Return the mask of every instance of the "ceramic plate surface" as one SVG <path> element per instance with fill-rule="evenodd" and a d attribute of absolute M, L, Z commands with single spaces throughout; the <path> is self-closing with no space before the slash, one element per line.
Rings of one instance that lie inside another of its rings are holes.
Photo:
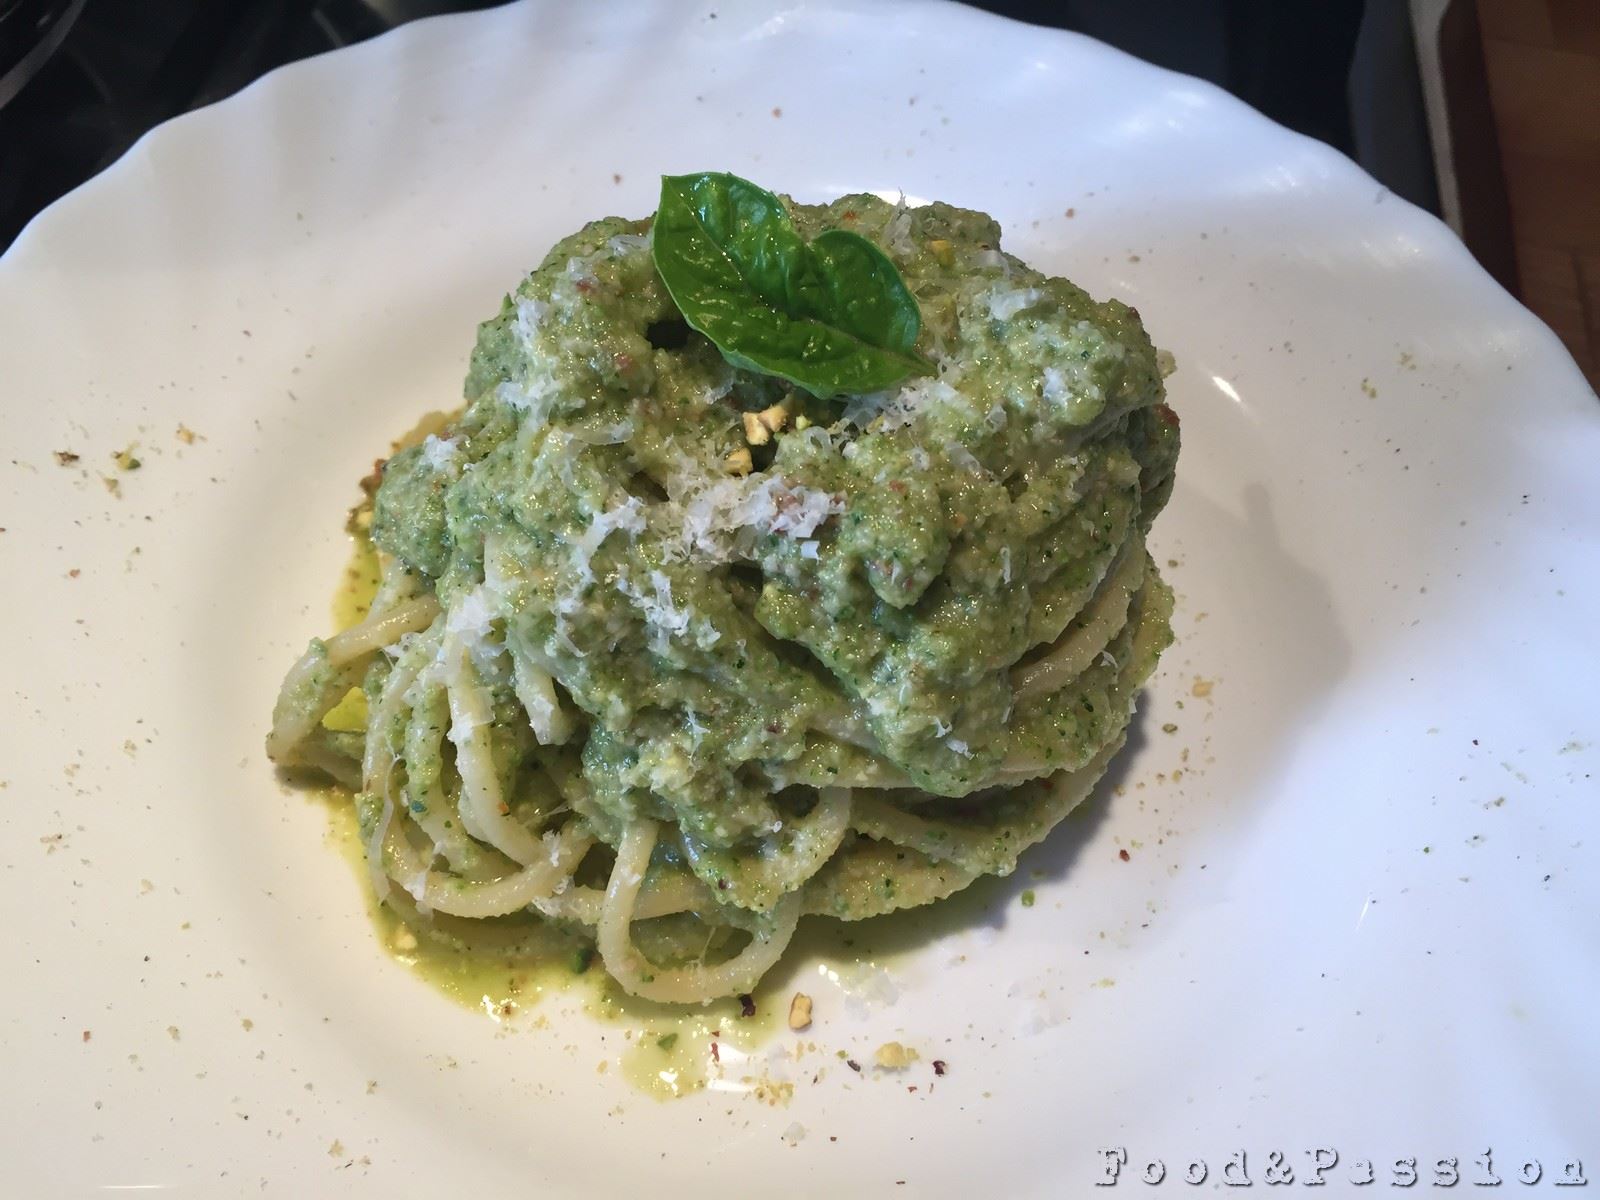
<path fill-rule="evenodd" d="M 1446 230 L 1344 161 L 1210 89 L 1084 41 L 941 5 L 853 2 L 568 5 L 548 2 L 411 25 L 369 44 L 277 72 L 233 99 L 155 130 L 109 171 L 41 215 L 0 263 L 0 589 L 10 629 L 0 692 L 0 898 L 8 915 L 0 1065 L 9 1093 L 0 1140 L 11 1195 L 140 1186 L 193 1194 L 546 1194 L 1081 1195 L 1103 1176 L 1103 1147 L 1125 1147 L 1124 1192 L 1159 1158 L 1171 1193 L 1202 1159 L 1212 1187 L 1237 1151 L 1258 1188 L 1277 1153 L 1302 1182 L 1317 1148 L 1338 1153 L 1335 1182 L 1415 1156 L 1426 1188 L 1438 1158 L 1458 1157 L 1464 1182 L 1487 1146 L 1507 1184 L 1533 1158 L 1548 1188 L 1570 1160 L 1600 1159 L 1592 1009 L 1600 987 L 1600 717 L 1600 406 L 1552 335 L 1490 281 Z M 1013 253 L 1133 304 L 1180 365 L 1169 386 L 1186 435 L 1177 488 L 1152 542 L 1179 594 L 1178 639 L 1146 697 L 1127 759 L 1083 813 L 956 917 L 928 921 L 874 971 L 798 956 L 775 986 L 813 993 L 819 1017 L 799 1062 L 767 1049 L 731 1064 L 719 1087 L 661 1104 L 624 1079 L 625 1027 L 592 1020 L 559 994 L 502 1025 L 447 1000 L 381 951 L 318 804 L 277 784 L 260 745 L 281 672 L 327 623 L 355 481 L 420 412 L 454 403 L 476 325 L 555 240 L 595 215 L 651 212 L 660 173 L 729 169 L 811 202 L 862 188 L 983 208 L 1001 218 Z M 871 1049 L 894 1038 L 922 1055 L 900 1076 L 873 1070 Z M 141 469 L 123 472 L 111 456 L 135 442 Z"/>

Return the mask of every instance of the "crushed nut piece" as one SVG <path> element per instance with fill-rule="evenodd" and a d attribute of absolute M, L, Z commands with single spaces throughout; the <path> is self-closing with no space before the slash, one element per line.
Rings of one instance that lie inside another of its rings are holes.
<path fill-rule="evenodd" d="M 813 1002 L 809 996 L 803 993 L 796 993 L 792 999 L 788 1015 L 788 1025 L 791 1030 L 800 1031 L 809 1028 L 812 1022 L 812 1014 Z"/>
<path fill-rule="evenodd" d="M 795 430 L 802 431 L 810 427 L 812 423 L 808 417 L 802 414 L 795 418 Z"/>
<path fill-rule="evenodd" d="M 875 1052 L 875 1061 L 877 1066 L 884 1069 L 895 1070 L 903 1069 L 919 1059 L 919 1054 L 915 1049 L 907 1047 L 897 1041 L 889 1041 L 878 1047 Z"/>
<path fill-rule="evenodd" d="M 931 239 L 928 243 L 928 247 L 940 264 L 947 267 L 951 266 L 953 262 L 953 253 L 952 244 L 946 239 Z"/>
<path fill-rule="evenodd" d="M 748 448 L 741 448 L 728 455 L 725 461 L 725 466 L 729 473 L 738 476 L 748 475 L 753 468 L 753 460 Z"/>
<path fill-rule="evenodd" d="M 743 412 L 741 416 L 746 440 L 750 445 L 758 446 L 767 444 L 770 440 L 771 432 L 763 422 L 760 414 L 752 412 Z"/>
<path fill-rule="evenodd" d="M 770 407 L 757 414 L 760 422 L 765 429 L 772 433 L 780 432 L 786 425 L 789 418 L 788 412 L 781 403 Z"/>

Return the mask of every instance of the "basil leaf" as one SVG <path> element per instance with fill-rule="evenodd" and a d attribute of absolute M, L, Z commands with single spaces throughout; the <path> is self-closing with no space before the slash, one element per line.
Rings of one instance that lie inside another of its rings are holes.
<path fill-rule="evenodd" d="M 920 309 L 892 261 L 869 240 L 846 230 L 828 230 L 807 244 L 776 195 L 726 172 L 664 177 L 652 237 L 654 265 L 687 323 L 710 339 L 733 365 L 780 377 L 822 397 L 878 391 L 932 367 L 914 348 L 921 324 Z"/>

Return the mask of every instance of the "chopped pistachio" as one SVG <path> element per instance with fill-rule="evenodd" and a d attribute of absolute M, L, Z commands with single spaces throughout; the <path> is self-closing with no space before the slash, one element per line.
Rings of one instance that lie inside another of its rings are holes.
<path fill-rule="evenodd" d="M 764 445 L 770 441 L 771 432 L 762 419 L 762 415 L 754 412 L 745 412 L 741 415 L 746 441 L 753 446 Z"/>
<path fill-rule="evenodd" d="M 791 1000 L 788 1016 L 788 1025 L 791 1030 L 800 1031 L 809 1027 L 812 1022 L 812 999 L 806 994 L 797 992 Z"/>
<path fill-rule="evenodd" d="M 874 1054 L 876 1065 L 881 1068 L 891 1070 L 903 1069 L 919 1059 L 919 1054 L 914 1048 L 910 1048 L 897 1041 L 889 1041 L 878 1047 Z"/>

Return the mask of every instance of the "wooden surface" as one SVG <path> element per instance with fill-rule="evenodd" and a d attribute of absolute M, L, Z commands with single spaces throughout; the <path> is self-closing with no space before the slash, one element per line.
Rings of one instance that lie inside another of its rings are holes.
<path fill-rule="evenodd" d="M 1521 299 L 1560 335 L 1593 385 L 1600 386 L 1600 0 L 1477 0 L 1485 64 L 1509 206 Z"/>

